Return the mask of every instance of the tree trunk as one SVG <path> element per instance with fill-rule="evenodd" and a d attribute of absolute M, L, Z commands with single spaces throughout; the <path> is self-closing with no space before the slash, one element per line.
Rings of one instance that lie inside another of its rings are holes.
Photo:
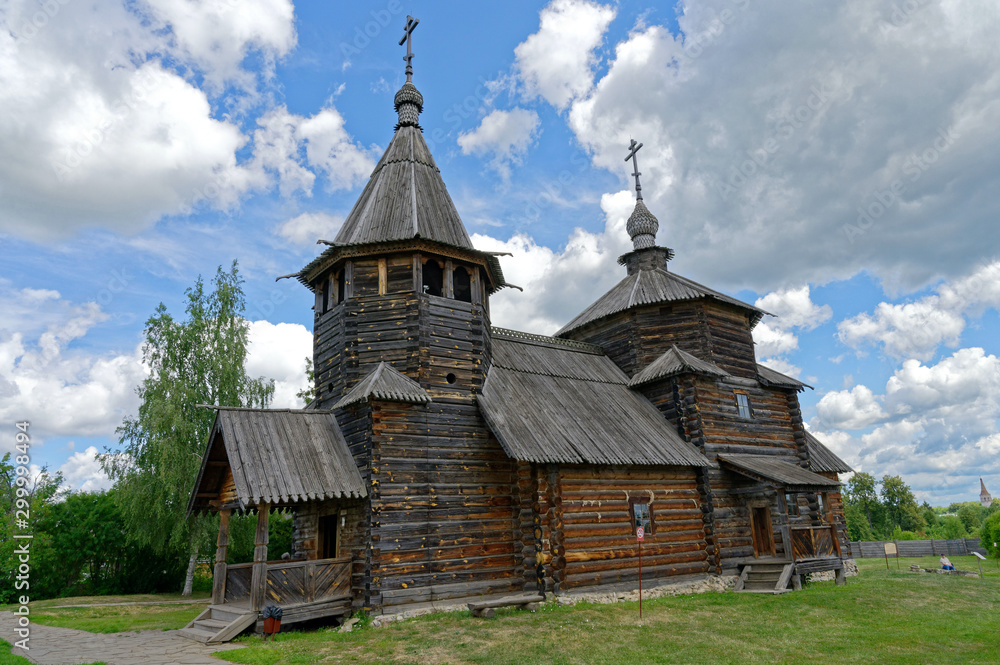
<path fill-rule="evenodd" d="M 197 550 L 195 550 L 190 554 L 189 564 L 187 570 L 182 596 L 191 596 L 193 592 L 193 579 L 197 562 Z"/>

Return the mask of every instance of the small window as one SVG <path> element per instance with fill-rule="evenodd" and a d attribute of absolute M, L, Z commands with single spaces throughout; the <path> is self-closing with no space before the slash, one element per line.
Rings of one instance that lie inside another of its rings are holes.
<path fill-rule="evenodd" d="M 469 272 L 463 267 L 456 267 L 453 272 L 453 278 L 454 296 L 456 300 L 471 303 L 472 301 L 471 278 Z"/>
<path fill-rule="evenodd" d="M 796 494 L 786 493 L 785 496 L 785 500 L 787 508 L 787 512 L 788 516 L 793 517 L 798 516 L 799 512 Z"/>
<path fill-rule="evenodd" d="M 752 418 L 752 412 L 750 406 L 748 395 L 746 393 L 736 392 L 735 395 L 736 403 L 738 411 L 738 416 L 742 419 L 746 419 L 748 420 Z"/>
<path fill-rule="evenodd" d="M 437 261 L 433 260 L 429 260 L 423 265 L 422 276 L 422 289 L 423 293 L 436 296 L 443 296 L 443 269 Z"/>
<path fill-rule="evenodd" d="M 629 498 L 629 509 L 633 535 L 636 534 L 637 526 L 642 526 L 646 534 L 651 535 L 655 533 L 655 524 L 649 498 L 647 497 Z"/>
<path fill-rule="evenodd" d="M 344 302 L 345 296 L 345 274 L 342 270 L 341 272 L 337 273 L 336 279 L 337 285 L 337 304 Z"/>

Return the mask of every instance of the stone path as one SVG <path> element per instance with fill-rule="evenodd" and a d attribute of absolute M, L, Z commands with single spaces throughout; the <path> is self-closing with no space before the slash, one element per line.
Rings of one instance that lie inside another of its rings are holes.
<path fill-rule="evenodd" d="M 53 627 L 32 623 L 28 651 L 14 647 L 11 652 L 41 665 L 78 665 L 101 661 L 111 665 L 219 665 L 225 662 L 210 656 L 213 652 L 239 648 L 239 645 L 227 644 L 208 646 L 190 640 L 178 635 L 176 631 L 160 631 L 152 630 L 126 633 L 98 634 L 73 629 Z M 0 638 L 12 644 L 20 639 L 15 632 L 17 618 L 12 612 L 0 612 Z"/>

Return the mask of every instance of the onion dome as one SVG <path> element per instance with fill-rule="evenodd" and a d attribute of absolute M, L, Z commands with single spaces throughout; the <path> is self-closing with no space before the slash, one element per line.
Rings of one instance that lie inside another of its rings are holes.
<path fill-rule="evenodd" d="M 418 119 L 423 106 L 423 99 L 422 95 L 411 81 L 407 81 L 396 94 L 394 100 L 394 106 L 399 118 L 396 129 L 405 126 L 415 126 L 419 128 Z"/>
<path fill-rule="evenodd" d="M 659 226 L 657 218 L 648 210 L 641 198 L 639 198 L 632 213 L 628 219 L 626 228 L 633 242 L 633 246 L 635 250 L 651 247 L 655 246 L 655 236 Z"/>

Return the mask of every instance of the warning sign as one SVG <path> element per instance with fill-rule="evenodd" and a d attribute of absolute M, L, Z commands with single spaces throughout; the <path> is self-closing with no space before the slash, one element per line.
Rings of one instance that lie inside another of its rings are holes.
<path fill-rule="evenodd" d="M 642 541 L 644 538 L 644 527 L 640 526 L 636 529 L 637 542 L 638 541 Z"/>

